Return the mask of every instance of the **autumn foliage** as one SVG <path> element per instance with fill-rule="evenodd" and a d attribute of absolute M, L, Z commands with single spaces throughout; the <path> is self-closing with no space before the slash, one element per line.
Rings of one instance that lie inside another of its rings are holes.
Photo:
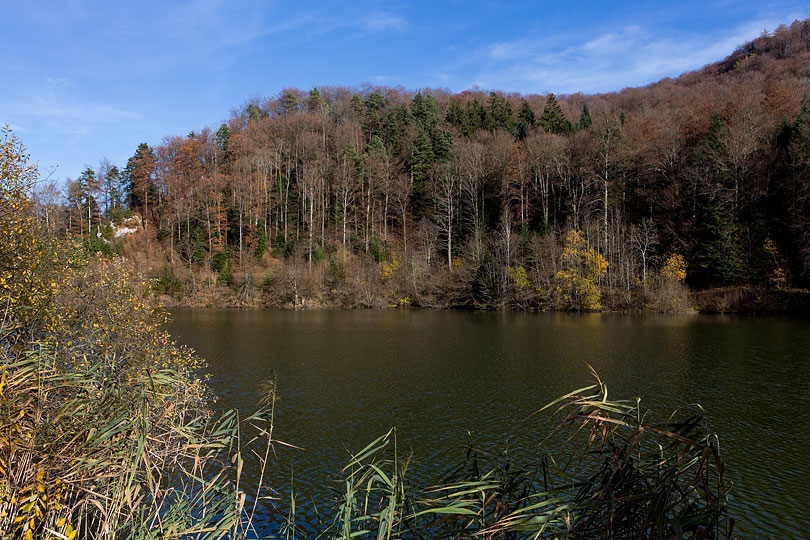
<path fill-rule="evenodd" d="M 96 181 L 71 182 L 70 201 L 59 210 L 62 230 L 84 238 L 130 212 L 141 216 L 143 225 L 139 239 L 118 240 L 127 255 L 177 301 L 193 305 L 386 306 L 407 295 L 415 306 L 551 308 L 576 289 L 560 256 L 570 231 L 577 229 L 608 265 L 593 291 L 574 295 L 610 309 L 639 309 L 670 254 L 681 253 L 687 273 L 682 281 L 693 290 L 730 286 L 794 289 L 810 284 L 810 105 L 806 83 L 810 52 L 810 21 L 796 21 L 741 46 L 723 60 L 677 78 L 609 94 L 555 96 L 507 94 L 474 90 L 453 94 L 440 90 L 407 91 L 388 87 L 287 89 L 270 98 L 256 98 L 236 109 L 226 123 L 182 136 L 168 136 L 157 146 L 140 145 L 119 176 L 106 164 L 95 173 Z M 517 285 L 511 269 L 523 267 L 530 286 Z M 385 267 L 397 260 L 400 268 L 390 276 Z M 583 308 L 581 299 L 561 304 Z"/>
<path fill-rule="evenodd" d="M 163 318 L 152 301 L 149 285 L 133 272 L 126 261 L 90 255 L 82 246 L 52 238 L 41 229 L 28 204 L 31 187 L 38 177 L 19 142 L 6 128 L 0 148 L 0 298 L 3 312 L 0 322 L 0 536 L 19 538 L 146 538 L 195 535 L 205 528 L 212 538 L 239 532 L 246 522 L 237 487 L 239 472 L 230 465 L 240 456 L 241 446 L 233 437 L 242 422 L 236 412 L 217 420 L 208 410 L 209 392 L 196 373 L 202 361 L 190 350 L 175 345 L 160 327 Z M 247 421 L 266 425 L 267 418 L 262 411 Z M 208 466 L 222 472 L 219 476 L 208 476 Z"/>

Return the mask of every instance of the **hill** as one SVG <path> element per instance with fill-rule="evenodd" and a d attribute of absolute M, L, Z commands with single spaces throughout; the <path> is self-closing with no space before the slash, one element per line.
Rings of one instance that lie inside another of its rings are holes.
<path fill-rule="evenodd" d="M 159 289 L 184 303 L 210 305 L 409 306 L 683 310 L 692 307 L 683 283 L 694 289 L 749 287 L 782 292 L 808 286 L 810 272 L 810 19 L 783 26 L 738 48 L 725 59 L 679 77 L 609 94 L 554 96 L 506 94 L 500 92 L 425 90 L 415 92 L 389 87 L 285 89 L 272 98 L 256 98 L 233 111 L 228 123 L 184 136 L 167 136 L 159 146 L 142 144 L 124 167 L 105 163 L 69 183 L 64 204 L 42 189 L 39 207 L 49 229 L 76 236 L 98 250 L 120 249 L 156 280 Z M 111 225 L 134 213 L 142 219 L 142 229 L 123 240 L 113 240 Z"/>

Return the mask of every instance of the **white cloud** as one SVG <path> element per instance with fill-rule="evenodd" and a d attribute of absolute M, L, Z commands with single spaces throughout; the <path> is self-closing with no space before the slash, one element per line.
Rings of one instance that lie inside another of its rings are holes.
<path fill-rule="evenodd" d="M 802 14 L 792 14 L 786 19 L 782 16 L 763 17 L 740 24 L 729 32 L 709 34 L 688 33 L 661 35 L 653 28 L 647 29 L 635 24 L 596 36 L 584 43 L 575 43 L 576 35 L 556 36 L 539 40 L 528 37 L 522 37 L 510 42 L 497 42 L 479 51 L 478 59 L 484 65 L 469 83 L 483 87 L 526 92 L 538 92 L 553 91 L 561 93 L 585 92 L 590 93 L 618 90 L 627 86 L 644 85 L 668 76 L 674 76 L 724 58 L 738 46 L 758 36 L 764 28 L 773 28 L 782 21 L 803 18 Z"/>
<path fill-rule="evenodd" d="M 380 12 L 369 15 L 359 20 L 359 25 L 368 30 L 373 31 L 383 31 L 388 30 L 405 31 L 408 27 L 407 21 L 402 17 L 395 14 L 384 12 Z"/>
<path fill-rule="evenodd" d="M 85 135 L 100 125 L 117 124 L 135 119 L 138 115 L 131 111 L 106 103 L 83 99 L 74 95 L 76 86 L 73 82 L 65 78 L 47 78 L 40 88 L 29 93 L 30 98 L 18 100 L 15 107 L 19 116 L 26 118 L 29 124 L 43 126 L 53 132 L 69 135 Z"/>

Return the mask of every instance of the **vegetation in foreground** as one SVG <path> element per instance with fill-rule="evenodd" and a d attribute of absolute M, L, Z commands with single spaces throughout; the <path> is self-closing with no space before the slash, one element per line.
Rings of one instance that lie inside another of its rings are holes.
<path fill-rule="evenodd" d="M 49 184 L 37 190 L 38 214 L 48 230 L 83 241 L 101 251 L 123 250 L 166 296 L 187 305 L 238 305 L 375 307 L 394 306 L 524 309 L 687 311 L 695 307 L 711 310 L 779 309 L 791 300 L 790 292 L 810 286 L 810 105 L 807 82 L 810 59 L 810 19 L 778 27 L 703 69 L 649 85 L 601 95 L 523 95 L 474 90 L 453 94 L 438 89 L 413 92 L 387 87 L 284 89 L 277 96 L 246 102 L 221 126 L 140 146 L 126 164 L 101 163 L 68 183 L 64 192 Z M 705 305 L 688 298 L 685 287 L 659 278 L 672 260 L 684 262 L 684 283 L 695 291 L 716 288 L 755 291 L 742 296 L 722 295 Z M 127 237 L 115 235 L 129 229 L 141 231 Z M 573 246 L 582 256 L 568 257 Z"/>
<path fill-rule="evenodd" d="M 157 538 L 199 538 L 238 537 L 249 527 L 251 511 L 240 485 L 243 455 L 252 443 L 240 434 L 250 424 L 266 446 L 271 439 L 272 402 L 245 419 L 236 410 L 214 419 L 208 408 L 211 396 L 197 372 L 203 363 L 191 351 L 175 345 L 159 326 L 162 319 L 151 302 L 147 286 L 122 261 L 90 256 L 85 249 L 57 241 L 41 232 L 30 211 L 28 194 L 37 174 L 35 168 L 27 164 L 23 148 L 6 128 L 0 141 L 0 294 L 2 306 L 0 325 L 0 538 L 48 539 Z"/>
<path fill-rule="evenodd" d="M 245 459 L 257 459 L 261 472 L 271 456 L 274 393 L 271 387 L 264 407 L 245 419 L 235 410 L 214 419 L 207 406 L 211 396 L 196 372 L 202 362 L 189 350 L 175 346 L 159 328 L 160 316 L 151 303 L 147 286 L 119 260 L 88 256 L 84 249 L 59 243 L 39 229 L 30 211 L 28 193 L 37 176 L 18 141 L 6 130 L 0 143 L 0 283 L 4 311 L 0 335 L 0 538 L 97 539 L 248 538 L 260 535 L 253 522 L 257 507 L 275 505 L 262 472 L 257 486 L 249 486 L 241 479 Z M 566 434 L 573 453 L 567 464 L 543 456 L 533 468 L 518 468 L 506 460 L 471 451 L 460 467 L 434 486 L 418 487 L 407 482 L 408 459 L 398 453 L 395 430 L 384 435 L 353 456 L 343 471 L 345 489 L 316 538 L 347 540 L 362 538 L 594 538 L 693 539 L 730 537 L 734 522 L 727 517 L 725 484 L 717 439 L 704 426 L 702 411 L 672 417 L 661 427 L 651 424 L 638 401 L 608 400 L 607 386 L 597 378 L 595 384 L 573 392 L 546 406 L 562 415 L 558 429 Z M 294 499 L 287 510 L 278 509 L 279 534 L 287 539 L 307 537 L 296 522 Z"/>
<path fill-rule="evenodd" d="M 706 430 L 702 409 L 674 413 L 661 428 L 648 421 L 638 399 L 630 401 L 608 399 L 608 387 L 594 372 L 595 384 L 569 393 L 540 410 L 552 409 L 561 416 L 555 434 L 566 439 L 565 462 L 555 461 L 551 455 L 541 454 L 536 462 L 523 467 L 511 462 L 507 454 L 493 455 L 470 448 L 465 461 L 434 486 L 419 489 L 407 482 L 408 459 L 398 454 L 395 430 L 376 440 L 352 457 L 344 470 L 344 490 L 334 517 L 323 536 L 345 540 L 356 537 L 396 538 L 625 539 L 716 539 L 733 537 L 734 520 L 727 515 L 726 500 L 727 491 L 717 437 Z"/>

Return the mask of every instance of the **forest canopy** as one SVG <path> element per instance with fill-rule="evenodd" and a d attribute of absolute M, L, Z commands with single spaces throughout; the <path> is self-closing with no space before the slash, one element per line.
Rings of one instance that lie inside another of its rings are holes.
<path fill-rule="evenodd" d="M 433 89 L 414 91 L 388 87 L 284 89 L 271 98 L 254 98 L 234 110 L 226 123 L 183 136 L 169 135 L 158 145 L 141 144 L 125 165 L 103 161 L 67 183 L 63 199 L 55 186 L 40 186 L 36 194 L 41 219 L 51 232 L 74 235 L 100 251 L 124 250 L 169 294 L 217 304 L 226 289 L 232 303 L 384 306 L 399 305 L 584 309 L 646 307 L 663 311 L 685 308 L 683 281 L 693 290 L 741 285 L 780 291 L 809 285 L 810 270 L 810 20 L 795 21 L 740 47 L 725 59 L 700 70 L 644 87 L 597 95 L 524 95 L 474 89 L 458 93 Z M 125 222 L 140 234 L 113 238 Z"/>

